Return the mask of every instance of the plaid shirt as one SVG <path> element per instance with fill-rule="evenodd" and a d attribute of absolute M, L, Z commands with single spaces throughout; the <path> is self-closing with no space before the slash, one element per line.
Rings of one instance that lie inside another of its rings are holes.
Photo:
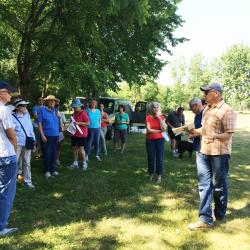
<path fill-rule="evenodd" d="M 208 155 L 216 155 L 231 154 L 232 136 L 227 140 L 215 139 L 211 141 L 213 142 L 208 143 L 206 138 L 213 138 L 214 134 L 219 134 L 227 132 L 228 133 L 234 133 L 236 125 L 236 115 L 232 108 L 228 105 L 222 100 L 222 101 L 212 107 L 208 105 L 204 110 L 202 120 L 202 130 L 201 153 Z"/>

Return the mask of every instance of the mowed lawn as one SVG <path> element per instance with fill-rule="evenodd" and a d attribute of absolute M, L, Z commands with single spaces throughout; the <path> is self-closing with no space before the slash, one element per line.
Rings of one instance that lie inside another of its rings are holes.
<path fill-rule="evenodd" d="M 109 152 L 109 157 L 102 157 L 103 162 L 97 162 L 91 158 L 88 171 L 74 170 L 66 168 L 72 161 L 70 145 L 68 140 L 64 142 L 61 160 L 64 166 L 59 169 L 60 176 L 47 180 L 43 176 L 41 160 L 32 160 L 34 190 L 29 190 L 18 182 L 16 197 L 9 224 L 20 228 L 17 233 L 5 238 L 0 239 L 0 249 L 21 249 L 25 250 L 36 249 L 61 249 L 65 250 L 78 249 L 101 249 L 105 250 L 114 249 L 158 249 L 250 249 L 250 183 L 249 179 L 250 165 L 250 115 L 238 115 L 237 132 L 234 136 L 233 153 L 230 164 L 229 187 L 229 205 L 226 223 L 217 224 L 213 230 L 191 232 L 186 228 L 189 223 L 197 220 L 199 202 L 198 193 L 193 193 L 192 189 L 196 187 L 197 182 L 196 178 L 195 155 L 190 160 L 185 153 L 182 160 L 172 158 L 169 148 L 169 142 L 165 146 L 165 172 L 162 184 L 157 184 L 148 180 L 145 147 L 145 139 L 143 134 L 130 134 L 128 138 L 128 147 L 124 154 L 113 152 L 111 142 L 108 142 Z M 189 112 L 188 119 L 193 119 Z"/>

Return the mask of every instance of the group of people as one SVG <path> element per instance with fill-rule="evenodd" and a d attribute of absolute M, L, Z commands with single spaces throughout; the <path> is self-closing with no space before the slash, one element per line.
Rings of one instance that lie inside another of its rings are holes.
<path fill-rule="evenodd" d="M 8 228 L 7 223 L 10 211 L 14 200 L 17 176 L 23 179 L 26 186 L 32 188 L 30 161 L 32 150 L 37 146 L 37 151 L 41 151 L 43 159 L 46 179 L 58 175 L 55 164 L 59 165 L 60 143 L 64 138 L 63 134 L 65 119 L 63 113 L 59 111 L 59 100 L 51 94 L 45 98 L 39 97 L 37 105 L 33 109 L 34 125 L 27 109 L 29 102 L 19 98 L 15 103 L 11 114 L 5 105 L 9 102 L 14 88 L 4 81 L 0 81 L 0 207 L 0 235 L 4 236 L 17 230 L 16 228 Z M 193 98 L 189 103 L 190 108 L 195 114 L 194 124 L 196 128 L 189 130 L 189 138 L 193 140 L 195 150 L 198 173 L 198 182 L 200 198 L 199 221 L 189 225 L 189 229 L 209 228 L 213 227 L 212 200 L 213 195 L 215 202 L 214 216 L 216 220 L 224 220 L 227 207 L 227 185 L 228 163 L 231 152 L 232 135 L 235 129 L 235 113 L 222 99 L 223 88 L 220 84 L 214 83 L 200 88 L 204 93 L 206 105 L 205 109 L 200 98 Z M 101 161 L 99 154 L 102 150 L 104 155 L 108 154 L 106 145 L 105 136 L 107 132 L 107 127 L 110 122 L 108 115 L 104 110 L 104 106 L 101 102 L 98 109 L 96 100 L 91 101 L 88 108 L 83 109 L 80 100 L 74 99 L 70 106 L 74 110 L 70 121 L 74 132 L 70 131 L 73 156 L 72 168 L 81 168 L 87 171 L 90 152 L 93 145 L 96 160 Z M 151 180 L 155 179 L 158 184 L 162 180 L 164 157 L 164 134 L 167 130 L 171 141 L 171 147 L 174 157 L 177 153 L 176 142 L 180 139 L 173 133 L 172 129 L 185 124 L 185 120 L 182 107 L 169 114 L 167 120 L 160 112 L 160 104 L 156 102 L 151 102 L 145 123 L 146 129 L 146 145 L 148 164 L 148 173 Z M 114 150 L 118 150 L 118 142 L 121 141 L 121 152 L 124 152 L 129 122 L 129 117 L 124 106 L 120 104 L 119 111 L 115 116 Z"/>
<path fill-rule="evenodd" d="M 236 115 L 234 111 L 229 105 L 225 103 L 222 97 L 223 89 L 222 85 L 215 83 L 199 88 L 203 91 L 206 105 L 203 104 L 201 99 L 196 97 L 191 99 L 189 103 L 190 108 L 195 115 L 194 122 L 194 127 L 188 131 L 188 135 L 189 139 L 193 139 L 194 147 L 196 154 L 196 160 L 198 180 L 198 186 L 200 199 L 199 218 L 197 222 L 189 224 L 188 227 L 190 230 L 203 229 L 208 229 L 213 227 L 215 221 L 225 221 L 228 199 L 228 191 L 227 182 L 232 142 L 232 136 L 235 131 L 236 123 Z M 163 117 L 159 111 L 159 103 L 152 102 L 150 108 L 151 114 L 147 115 L 146 120 L 147 138 L 146 142 L 148 159 L 148 173 L 151 181 L 155 173 L 157 182 L 161 182 L 161 176 L 163 171 L 164 141 L 163 133 L 166 131 L 167 127 Z M 170 114 L 170 118 L 178 123 L 186 123 L 180 112 L 183 110 L 177 110 L 176 114 Z M 171 125 L 168 129 L 170 138 L 176 140 L 176 136 L 171 132 Z M 171 141 L 171 145 L 174 155 L 177 154 L 175 143 Z M 212 211 L 212 201 L 214 198 L 214 211 Z"/>

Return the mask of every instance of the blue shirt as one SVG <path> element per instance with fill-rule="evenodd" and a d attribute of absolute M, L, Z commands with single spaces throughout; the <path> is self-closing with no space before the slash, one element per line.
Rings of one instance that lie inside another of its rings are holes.
<path fill-rule="evenodd" d="M 41 105 L 43 106 L 35 105 L 32 110 L 32 113 L 34 116 L 35 112 L 38 116 L 38 111 L 43 107 L 45 106 Z M 34 125 L 33 123 L 34 127 L 38 127 L 38 120 L 36 119 L 34 119 Z"/>
<path fill-rule="evenodd" d="M 17 145 L 21 146 L 25 146 L 26 139 L 26 135 L 33 138 L 35 142 L 35 137 L 32 124 L 31 118 L 29 113 L 27 112 L 24 113 L 23 116 L 19 116 L 21 115 L 15 112 L 12 116 L 12 120 L 14 125 L 14 130 L 16 134 L 17 140 Z M 25 134 L 20 124 L 13 115 L 15 115 L 21 123 L 26 133 L 26 134 L 25 136 Z"/>
<path fill-rule="evenodd" d="M 93 111 L 90 110 L 92 109 L 87 109 L 86 111 L 88 115 L 89 119 L 89 123 L 90 122 L 88 127 L 91 128 L 100 128 L 101 126 L 101 122 L 100 124 L 101 118 L 101 113 L 99 109 L 96 109 L 93 113 Z"/>
<path fill-rule="evenodd" d="M 56 113 L 55 109 L 51 110 L 50 111 L 47 107 L 43 107 L 39 109 L 38 114 L 38 122 L 40 122 L 42 126 L 44 135 L 47 136 L 59 136 L 59 119 Z"/>
<path fill-rule="evenodd" d="M 201 125 L 202 119 L 203 109 L 200 113 L 195 115 L 194 121 L 195 129 L 199 128 L 203 125 Z M 196 137 L 194 137 L 193 142 L 194 147 L 195 151 L 199 151 L 200 149 L 200 136 Z"/>

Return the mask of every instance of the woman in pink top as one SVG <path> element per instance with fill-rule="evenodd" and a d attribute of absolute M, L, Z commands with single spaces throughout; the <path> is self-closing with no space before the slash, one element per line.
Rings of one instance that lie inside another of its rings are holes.
<path fill-rule="evenodd" d="M 109 121 L 108 115 L 104 110 L 104 105 L 103 103 L 99 103 L 99 107 L 101 114 L 101 123 L 100 140 L 99 147 L 99 151 L 100 153 L 103 148 L 104 155 L 107 155 L 107 150 L 105 136 L 106 138 L 107 128 Z"/>
<path fill-rule="evenodd" d="M 160 114 L 160 104 L 156 102 L 152 102 L 150 105 L 150 114 L 146 116 L 146 131 L 147 129 L 146 138 L 146 144 L 148 160 L 148 171 L 150 178 L 152 181 L 155 173 L 157 174 L 157 183 L 161 183 L 161 177 L 163 173 L 163 167 L 164 145 L 164 139 L 162 133 L 166 130 L 166 126 L 164 116 Z"/>
<path fill-rule="evenodd" d="M 81 158 L 83 163 L 82 164 L 82 168 L 83 170 L 87 170 L 87 164 L 85 150 L 87 137 L 88 135 L 88 131 L 89 119 L 87 113 L 81 109 L 82 104 L 79 99 L 74 99 L 71 104 L 70 106 L 74 109 L 74 114 L 73 112 L 72 120 L 75 125 L 77 128 L 75 133 L 71 138 L 71 142 L 73 153 L 74 161 L 72 165 L 70 166 L 73 168 L 78 168 L 78 154 Z"/>

